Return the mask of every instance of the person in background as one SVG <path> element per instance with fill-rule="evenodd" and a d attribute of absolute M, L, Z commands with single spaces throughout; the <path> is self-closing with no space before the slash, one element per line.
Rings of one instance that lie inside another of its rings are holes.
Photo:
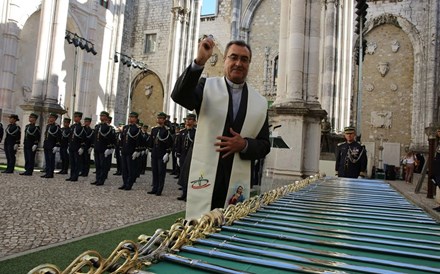
<path fill-rule="evenodd" d="M 121 133 L 121 145 L 122 173 L 123 185 L 119 187 L 119 189 L 128 191 L 131 190 L 136 179 L 137 178 L 139 165 L 137 159 L 141 154 L 139 149 L 141 140 L 141 129 L 137 126 L 138 116 L 138 112 L 131 112 L 129 115 L 128 125 L 124 126 Z"/>
<path fill-rule="evenodd" d="M 33 172 L 35 164 L 35 158 L 36 152 L 41 136 L 41 131 L 40 127 L 36 123 L 37 118 L 38 120 L 38 115 L 32 112 L 29 116 L 29 124 L 25 128 L 25 133 L 23 145 L 24 154 L 25 162 L 25 172 L 20 173 L 20 175 L 31 176 Z"/>
<path fill-rule="evenodd" d="M 86 177 L 87 177 L 90 169 L 90 157 L 92 149 L 93 135 L 94 131 L 90 126 L 92 120 L 89 116 L 84 118 L 84 123 L 83 127 L 85 132 L 84 147 L 84 151 L 81 158 L 81 162 L 80 166 L 81 168 L 79 176 Z"/>
<path fill-rule="evenodd" d="M 65 180 L 68 181 L 75 182 L 79 180 L 78 179 L 80 171 L 80 160 L 84 152 L 84 143 L 86 136 L 85 131 L 81 123 L 81 121 L 83 114 L 82 112 L 74 112 L 74 122 L 71 126 L 71 131 L 70 131 L 68 147 L 69 155 L 70 173 L 70 177 Z"/>
<path fill-rule="evenodd" d="M 405 182 L 409 184 L 410 183 L 412 183 L 413 176 L 417 158 L 416 157 L 413 151 L 408 151 L 403 161 L 405 165 Z"/>
<path fill-rule="evenodd" d="M 151 131 L 149 148 L 151 148 L 151 161 L 153 180 L 153 189 L 147 193 L 150 194 L 154 194 L 157 196 L 161 196 L 164 187 L 166 172 L 166 166 L 169 160 L 169 154 L 170 156 L 173 140 L 168 127 L 166 127 L 165 123 L 167 115 L 165 113 L 161 112 L 157 114 L 157 126 L 153 127 Z"/>
<path fill-rule="evenodd" d="M 432 171 L 433 177 L 432 182 L 433 182 L 435 186 L 439 187 L 439 189 L 437 189 L 437 195 L 439 195 L 440 191 L 440 128 L 438 128 L 436 133 L 437 133 L 435 144 L 435 151 L 432 166 Z M 440 206 L 433 208 L 433 209 L 439 212 L 440 212 Z"/>
<path fill-rule="evenodd" d="M 123 128 L 125 124 L 121 122 L 118 125 L 118 126 L 115 131 L 115 149 L 114 156 L 116 160 L 116 167 L 117 169 L 115 173 L 112 174 L 118 176 L 122 175 L 122 169 L 121 150 L 122 141 L 121 138 L 121 133 Z"/>
<path fill-rule="evenodd" d="M 60 152 L 61 129 L 59 125 L 55 123 L 55 122 L 58 117 L 58 115 L 54 113 L 50 113 L 48 120 L 48 124 L 46 126 L 45 135 L 43 145 L 45 160 L 45 174 L 40 177 L 45 178 L 53 178 L 54 176 L 55 162 L 55 158 L 56 152 Z"/>
<path fill-rule="evenodd" d="M 63 119 L 63 126 L 61 129 L 60 151 L 61 169 L 58 173 L 59 174 L 68 174 L 69 160 L 68 148 L 69 144 L 69 137 L 71 133 L 70 122 L 71 124 L 71 119 L 67 117 Z"/>
<path fill-rule="evenodd" d="M 354 127 L 350 126 L 344 128 L 344 136 L 346 141 L 338 144 L 336 150 L 336 167 L 335 165 L 336 175 L 339 177 L 351 178 L 366 177 L 367 171 L 367 158 L 365 146 L 356 141 L 356 132 Z"/>
<path fill-rule="evenodd" d="M 96 170 L 96 180 L 90 184 L 99 186 L 104 185 L 107 175 L 109 168 L 105 165 L 107 165 L 108 161 L 105 157 L 111 157 L 112 151 L 114 147 L 115 140 L 115 136 L 113 128 L 109 125 L 108 121 L 109 113 L 106 111 L 101 111 L 100 116 L 100 124 L 95 125 L 93 137 L 93 145 L 94 155 Z"/>
<path fill-rule="evenodd" d="M 20 143 L 21 135 L 21 130 L 20 126 L 15 123 L 19 120 L 18 115 L 12 113 L 9 117 L 9 123 L 5 130 L 6 136 L 4 142 L 4 150 L 6 155 L 7 165 L 6 169 L 1 173 L 13 173 L 15 167 L 16 161 L 16 153 L 18 149 Z"/>

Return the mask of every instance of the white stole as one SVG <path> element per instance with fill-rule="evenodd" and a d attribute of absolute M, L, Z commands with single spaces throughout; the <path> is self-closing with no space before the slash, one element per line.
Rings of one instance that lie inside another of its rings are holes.
<path fill-rule="evenodd" d="M 187 201 L 186 208 L 186 219 L 199 218 L 204 214 L 211 210 L 211 204 L 217 169 L 219 154 L 216 150 L 214 143 L 218 141 L 216 137 L 222 135 L 228 112 L 229 96 L 225 78 L 216 77 L 206 79 L 203 95 L 203 99 L 198 117 L 197 129 L 194 142 L 188 181 Z M 247 111 L 242 129 L 240 135 L 243 137 L 255 138 L 261 129 L 266 119 L 267 102 L 265 98 L 248 86 L 248 92 Z M 225 208 L 239 186 L 243 187 L 243 197 L 248 199 L 250 194 L 251 166 L 251 161 L 247 160 L 242 160 L 237 152 L 234 157 L 228 191 L 225 203 Z"/>

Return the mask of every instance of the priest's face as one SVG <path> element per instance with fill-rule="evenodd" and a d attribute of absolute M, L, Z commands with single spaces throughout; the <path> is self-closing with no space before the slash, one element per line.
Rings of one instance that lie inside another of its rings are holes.
<path fill-rule="evenodd" d="M 233 44 L 229 48 L 224 60 L 224 71 L 225 75 L 228 79 L 234 83 L 239 84 L 243 83 L 247 76 L 251 58 L 250 55 L 250 51 L 245 46 L 241 46 Z"/>

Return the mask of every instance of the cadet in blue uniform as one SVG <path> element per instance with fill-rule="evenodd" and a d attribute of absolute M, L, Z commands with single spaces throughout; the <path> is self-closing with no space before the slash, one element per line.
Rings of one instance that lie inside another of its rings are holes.
<path fill-rule="evenodd" d="M 131 190 L 134 183 L 137 177 L 138 173 L 139 164 L 137 159 L 140 155 L 140 145 L 142 137 L 141 130 L 136 123 L 138 119 L 138 113 L 132 111 L 129 115 L 129 124 L 124 126 L 121 133 L 121 149 L 122 171 L 123 185 L 118 189 L 125 190 Z"/>
<path fill-rule="evenodd" d="M 20 173 L 20 175 L 31 176 L 33 172 L 35 164 L 35 158 L 36 152 L 41 136 L 41 131 L 40 127 L 36 123 L 37 118 L 38 120 L 38 115 L 32 112 L 29 116 L 29 124 L 25 128 L 25 132 L 23 148 L 24 148 L 25 168 L 25 172 Z"/>
<path fill-rule="evenodd" d="M 115 136 L 113 128 L 108 124 L 109 113 L 103 110 L 100 114 L 100 123 L 95 126 L 93 138 L 94 157 L 95 161 L 96 171 L 96 181 L 90 184 L 99 185 L 97 186 L 103 185 L 107 177 L 108 169 L 107 165 L 108 161 L 107 161 L 106 157 L 111 157 L 112 151 L 114 147 L 115 140 Z"/>
<path fill-rule="evenodd" d="M 344 129 L 344 134 L 346 141 L 338 144 L 336 151 L 336 166 L 335 168 L 337 177 L 356 178 L 361 177 L 365 177 L 367 173 L 366 171 L 367 167 L 367 158 L 366 151 L 365 147 L 355 140 L 356 136 L 355 128 L 350 126 Z"/>
<path fill-rule="evenodd" d="M 187 158 L 191 159 L 191 155 L 195 136 L 196 130 L 195 126 L 196 118 L 196 114 L 188 114 L 185 121 L 186 121 L 185 129 L 180 131 L 180 135 L 179 141 L 177 144 L 176 150 L 178 159 L 179 167 L 180 165 L 181 174 L 179 178 L 178 183 L 182 188 L 182 196 L 177 198 L 178 200 L 182 200 L 186 201 L 187 193 L 187 187 L 189 172 L 189 168 L 190 160 L 186 160 Z"/>
<path fill-rule="evenodd" d="M 45 175 L 41 176 L 43 178 L 54 178 L 55 160 L 55 154 L 60 151 L 61 130 L 59 126 L 55 122 L 58 117 L 58 115 L 54 113 L 50 113 L 48 120 L 48 124 L 46 126 L 44 143 L 43 144 L 45 160 Z"/>
<path fill-rule="evenodd" d="M 4 132 L 3 125 L 0 121 L 0 144 L 2 141 Z"/>
<path fill-rule="evenodd" d="M 84 151 L 84 143 L 86 136 L 84 129 L 81 123 L 83 112 L 74 112 L 74 123 L 70 126 L 71 131 L 69 137 L 69 142 L 68 146 L 69 152 L 70 173 L 70 177 L 65 180 L 74 182 L 78 180 L 80 169 L 80 159 Z"/>
<path fill-rule="evenodd" d="M 57 173 L 60 174 L 68 174 L 69 162 L 68 145 L 69 147 L 69 137 L 71 133 L 70 122 L 71 124 L 71 119 L 67 117 L 63 119 L 63 126 L 61 129 L 61 138 L 59 144 L 60 142 L 60 152 L 59 150 L 60 155 L 61 165 L 61 170 Z"/>
<path fill-rule="evenodd" d="M 6 135 L 4 142 L 4 149 L 6 156 L 7 162 L 7 166 L 6 170 L 2 171 L 2 173 L 13 173 L 16 161 L 16 154 L 18 147 L 20 143 L 21 133 L 21 128 L 15 123 L 19 120 L 18 115 L 12 113 L 9 117 L 9 123 L 5 130 Z"/>
<path fill-rule="evenodd" d="M 165 178 L 166 174 L 166 165 L 169 159 L 169 156 L 173 142 L 169 129 L 165 125 L 165 120 L 167 116 L 165 113 L 161 112 L 157 115 L 157 126 L 152 128 L 149 148 L 150 146 L 152 150 L 151 157 L 151 162 L 153 178 L 153 189 L 147 194 L 155 194 L 159 197 L 161 195 L 164 187 Z"/>
<path fill-rule="evenodd" d="M 84 151 L 81 158 L 81 162 L 80 166 L 81 168 L 79 176 L 86 177 L 87 177 L 90 169 L 90 156 L 92 148 L 91 148 L 93 140 L 93 135 L 94 131 L 90 126 L 92 119 L 89 117 L 85 117 L 84 120 L 84 124 L 83 126 L 85 133 L 84 147 Z"/>

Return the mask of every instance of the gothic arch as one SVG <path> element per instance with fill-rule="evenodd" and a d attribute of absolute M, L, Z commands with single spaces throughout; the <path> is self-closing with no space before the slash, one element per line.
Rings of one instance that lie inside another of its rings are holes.
<path fill-rule="evenodd" d="M 241 21 L 240 32 L 240 39 L 244 40 L 244 41 L 248 42 L 248 37 L 252 20 L 256 10 L 263 0 L 251 0 L 247 6 L 243 14 L 243 17 Z"/>
<path fill-rule="evenodd" d="M 165 98 L 165 92 L 163 83 L 158 74 L 150 70 L 145 71 L 140 71 L 137 75 L 133 76 L 133 80 L 131 82 L 131 92 L 130 96 L 131 100 L 131 111 L 139 112 L 139 119 L 143 121 L 146 124 L 153 126 L 156 124 L 156 114 L 162 111 L 163 105 Z"/>
<path fill-rule="evenodd" d="M 411 129 L 412 142 L 411 147 L 420 148 L 424 145 L 426 138 L 424 132 L 424 128 L 428 125 L 429 117 L 432 117 L 432 106 L 426 105 L 426 102 L 433 101 L 433 91 L 428 90 L 426 78 L 427 74 L 427 69 L 426 64 L 428 63 L 425 57 L 423 43 L 418 30 L 411 22 L 404 18 L 393 14 L 385 13 L 368 21 L 366 25 L 365 34 L 366 34 L 376 27 L 385 24 L 391 24 L 401 29 L 408 37 L 413 47 L 414 63 L 413 96 L 412 122 Z M 422 115 L 418 115 L 420 109 L 426 109 L 426 112 L 421 112 Z"/>

